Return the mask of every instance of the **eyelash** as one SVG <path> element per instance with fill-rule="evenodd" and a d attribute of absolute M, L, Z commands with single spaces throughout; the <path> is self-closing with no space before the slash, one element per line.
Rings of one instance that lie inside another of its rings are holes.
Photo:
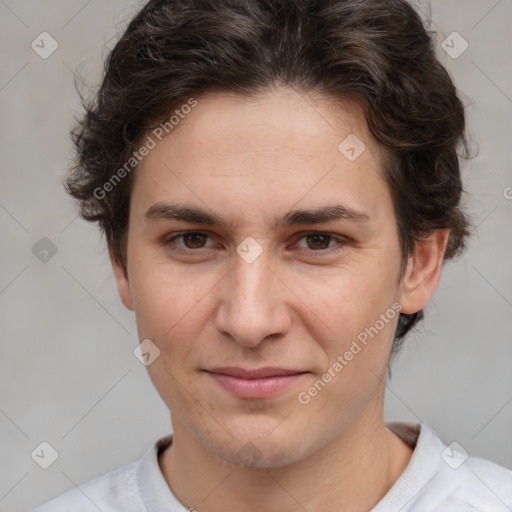
<path fill-rule="evenodd" d="M 334 235 L 330 233 L 318 231 L 311 231 L 303 234 L 295 243 L 295 244 L 304 238 L 315 235 L 322 235 L 330 237 L 329 243 L 333 240 L 338 242 L 338 248 L 335 246 L 319 250 L 308 250 L 316 257 L 320 257 L 332 252 L 333 250 L 342 250 L 344 246 L 348 243 L 346 239 Z M 184 236 L 193 234 L 204 235 L 210 238 L 208 234 L 200 231 L 187 231 L 176 234 L 169 238 L 163 239 L 162 246 L 170 247 L 176 239 L 183 238 Z M 191 255 L 200 251 L 206 248 L 202 247 L 197 249 L 185 249 L 179 246 L 174 246 L 171 250 L 183 255 Z"/>

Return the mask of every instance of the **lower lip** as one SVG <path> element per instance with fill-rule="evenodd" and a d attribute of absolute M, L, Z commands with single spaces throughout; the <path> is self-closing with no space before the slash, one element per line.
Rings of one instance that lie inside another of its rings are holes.
<path fill-rule="evenodd" d="M 275 395 L 289 387 L 306 374 L 296 374 L 280 376 L 276 376 L 254 379 L 245 379 L 217 373 L 207 372 L 220 386 L 240 398 L 256 399 L 269 397 Z"/>

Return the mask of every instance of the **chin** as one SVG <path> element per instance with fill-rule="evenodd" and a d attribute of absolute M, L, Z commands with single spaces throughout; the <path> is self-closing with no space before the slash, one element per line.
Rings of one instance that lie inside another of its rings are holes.
<path fill-rule="evenodd" d="M 268 469 L 280 468 L 293 463 L 306 456 L 299 451 L 300 446 L 283 445 L 279 445 L 275 443 L 269 443 L 268 440 L 254 441 L 249 440 L 244 443 L 238 443 L 242 447 L 236 451 L 233 450 L 233 443 L 228 446 L 223 446 L 214 448 L 214 454 L 229 464 L 240 467 Z"/>
<path fill-rule="evenodd" d="M 269 426 L 267 422 L 262 423 L 251 419 L 242 424 L 238 423 L 237 428 L 228 428 L 231 435 L 223 435 L 219 437 L 210 435 L 203 436 L 201 432 L 196 434 L 210 452 L 231 465 L 242 467 L 267 469 L 272 468 L 280 468 L 298 461 L 308 456 L 310 452 L 314 452 L 314 447 L 304 444 L 305 433 L 299 434 L 295 429 L 291 430 L 283 425 L 277 428 L 274 420 Z"/>

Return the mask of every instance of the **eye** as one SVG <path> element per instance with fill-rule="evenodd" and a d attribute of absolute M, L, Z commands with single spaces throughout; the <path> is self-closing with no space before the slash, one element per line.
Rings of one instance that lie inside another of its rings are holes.
<path fill-rule="evenodd" d="M 215 246 L 213 245 L 206 245 L 207 240 L 211 238 L 208 234 L 196 231 L 189 231 L 176 234 L 163 240 L 162 244 L 171 250 L 180 254 L 191 255 L 195 253 L 199 253 L 201 249 Z M 304 249 L 317 256 L 321 256 L 334 250 L 340 250 L 347 244 L 347 240 L 341 237 L 337 237 L 328 233 L 314 231 L 305 234 L 297 240 L 299 241 L 306 240 L 306 247 L 302 246 L 296 242 L 294 246 L 300 249 Z M 175 243 L 178 239 L 182 239 L 183 245 Z"/>
<path fill-rule="evenodd" d="M 320 232 L 310 232 L 302 236 L 298 241 L 304 240 L 306 241 L 306 245 L 305 249 L 309 250 L 314 253 L 321 253 L 320 256 L 326 252 L 331 252 L 332 247 L 340 246 L 336 250 L 340 249 L 348 243 L 344 238 L 334 236 L 328 233 Z M 339 242 L 336 244 L 330 246 L 331 242 Z M 295 247 L 304 248 L 304 246 L 300 247 L 297 243 Z"/>
<path fill-rule="evenodd" d="M 207 234 L 202 232 L 191 231 L 177 234 L 164 240 L 162 245 L 170 247 L 174 251 L 184 254 L 190 254 L 206 247 L 212 247 L 205 245 L 207 239 L 210 238 Z M 184 247 L 175 243 L 176 239 L 182 239 L 184 243 Z"/>

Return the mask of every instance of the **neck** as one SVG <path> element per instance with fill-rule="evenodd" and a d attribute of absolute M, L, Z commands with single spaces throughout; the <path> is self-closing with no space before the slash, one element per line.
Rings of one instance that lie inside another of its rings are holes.
<path fill-rule="evenodd" d="M 190 431 L 180 421 L 173 421 L 173 444 L 162 454 L 159 462 L 165 479 L 178 500 L 192 510 L 214 512 L 225 512 L 227 503 L 230 509 L 242 512 L 254 512 L 262 510 L 269 512 L 294 512 L 298 510 L 358 512 L 367 511 L 374 507 L 388 491 L 406 468 L 413 452 L 401 439 L 385 427 L 382 415 L 369 423 L 363 414 L 354 421 L 330 443 L 313 455 L 289 465 L 278 468 L 250 468 L 230 465 L 206 449 Z"/>

